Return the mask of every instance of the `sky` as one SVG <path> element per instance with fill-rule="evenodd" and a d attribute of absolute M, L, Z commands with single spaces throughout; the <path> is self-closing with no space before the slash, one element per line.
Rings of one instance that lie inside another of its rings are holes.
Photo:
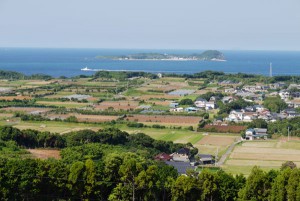
<path fill-rule="evenodd" d="M 300 50 L 300 0 L 169 0 L 0 0 L 0 47 L 39 47 L 62 48 L 102 48 L 157 49 L 208 49 L 231 50 Z"/>

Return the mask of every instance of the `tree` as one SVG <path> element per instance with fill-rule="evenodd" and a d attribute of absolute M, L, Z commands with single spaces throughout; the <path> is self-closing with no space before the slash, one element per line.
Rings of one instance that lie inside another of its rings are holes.
<path fill-rule="evenodd" d="M 282 170 L 287 169 L 285 168 L 295 169 L 297 167 L 295 163 L 291 161 L 286 161 L 286 162 L 282 164 L 281 169 Z"/>
<path fill-rule="evenodd" d="M 181 201 L 200 200 L 201 193 L 201 189 L 198 181 L 197 178 L 184 176 L 179 176 L 176 180 L 172 186 L 171 193 L 172 191 L 172 200 Z"/>
<path fill-rule="evenodd" d="M 202 191 L 201 196 L 201 200 L 206 200 L 208 201 L 213 200 L 217 200 L 219 196 L 217 175 L 214 173 L 212 173 L 207 170 L 204 170 L 200 173 L 199 178 L 200 184 Z"/>
<path fill-rule="evenodd" d="M 194 104 L 193 100 L 189 99 L 182 99 L 179 103 L 179 105 L 186 105 L 193 106 Z"/>
<path fill-rule="evenodd" d="M 262 201 L 267 200 L 268 196 L 269 196 L 270 186 L 266 179 L 266 173 L 256 166 L 252 169 L 252 170 L 249 176 L 243 189 L 240 190 L 239 194 L 239 198 L 243 200 L 251 200 Z"/>
<path fill-rule="evenodd" d="M 289 201 L 297 201 L 297 191 L 300 185 L 300 170 L 298 169 L 293 169 L 291 172 L 288 182 L 287 187 L 286 185 L 287 193 L 287 197 Z"/>
<path fill-rule="evenodd" d="M 274 180 L 271 191 L 270 196 L 270 200 L 273 201 L 277 201 L 288 200 L 287 196 L 287 192 L 286 187 L 288 183 L 288 179 L 289 179 L 291 173 L 291 169 L 289 168 L 285 168 L 287 169 L 282 170 L 279 174 Z"/>
<path fill-rule="evenodd" d="M 272 112 L 280 112 L 280 111 L 285 109 L 287 108 L 287 104 L 278 96 L 279 97 L 269 97 L 265 99 L 263 105 L 267 108 Z"/>
<path fill-rule="evenodd" d="M 268 128 L 268 124 L 265 120 L 261 119 L 254 119 L 253 121 L 249 123 L 248 128 Z"/>

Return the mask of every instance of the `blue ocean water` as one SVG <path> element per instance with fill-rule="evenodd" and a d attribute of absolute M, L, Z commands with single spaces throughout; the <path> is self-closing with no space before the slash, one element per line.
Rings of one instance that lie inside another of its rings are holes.
<path fill-rule="evenodd" d="M 94 58 L 99 55 L 124 55 L 143 52 L 147 53 L 152 52 L 185 54 L 200 53 L 204 50 L 130 50 L 124 49 L 120 50 L 116 49 L 52 49 L 30 48 L 0 48 L 0 69 L 22 72 L 28 75 L 32 74 L 41 73 L 50 75 L 56 77 L 63 75 L 69 77 L 82 74 L 87 75 L 93 74 L 94 72 L 81 71 L 80 69 L 86 67 L 93 69 L 122 70 L 144 71 L 156 73 L 160 72 L 177 73 L 181 74 L 185 73 L 189 74 L 207 70 L 220 71 L 227 73 L 239 73 L 237 72 L 268 75 L 270 62 L 272 62 L 273 70 L 273 75 L 300 75 L 300 51 L 296 52 L 290 51 L 222 51 L 228 62 L 193 61 L 150 61 L 100 60 Z"/>

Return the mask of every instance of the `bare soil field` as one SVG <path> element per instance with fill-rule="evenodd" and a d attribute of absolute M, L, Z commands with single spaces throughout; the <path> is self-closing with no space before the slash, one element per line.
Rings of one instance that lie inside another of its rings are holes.
<path fill-rule="evenodd" d="M 37 104 L 48 105 L 60 106 L 71 107 L 84 107 L 88 105 L 88 103 L 83 103 L 73 102 L 67 101 L 69 102 L 55 101 L 37 101 Z"/>
<path fill-rule="evenodd" d="M 125 110 L 136 109 L 138 106 L 139 105 L 137 101 L 106 101 L 99 104 L 100 105 L 95 105 L 95 109 L 98 110 L 105 110 L 111 108 L 113 108 L 115 110 Z"/>
<path fill-rule="evenodd" d="M 152 104 L 164 106 L 169 106 L 171 102 L 172 101 L 153 101 L 151 100 L 146 103 Z"/>
<path fill-rule="evenodd" d="M 201 117 L 182 116 L 178 116 L 160 115 L 132 115 L 134 116 L 129 116 L 124 119 L 129 121 L 146 122 L 152 122 L 163 123 L 182 124 L 188 124 L 186 125 L 197 124 L 201 119 Z"/>
<path fill-rule="evenodd" d="M 106 122 L 119 119 L 118 118 L 118 116 L 114 116 L 98 115 L 89 115 L 75 114 L 69 113 L 71 114 L 58 114 L 60 115 L 55 114 L 51 114 L 46 117 L 51 118 L 65 119 L 71 116 L 75 116 L 79 122 Z"/>
<path fill-rule="evenodd" d="M 53 158 L 58 159 L 62 158 L 60 156 L 60 152 L 59 150 L 55 150 L 41 149 L 27 149 L 27 151 L 28 151 L 32 154 L 34 158 L 44 159 Z"/>
<path fill-rule="evenodd" d="M 6 100 L 11 101 L 15 99 L 16 100 L 31 100 L 32 98 L 28 96 L 0 96 L 0 100 Z"/>

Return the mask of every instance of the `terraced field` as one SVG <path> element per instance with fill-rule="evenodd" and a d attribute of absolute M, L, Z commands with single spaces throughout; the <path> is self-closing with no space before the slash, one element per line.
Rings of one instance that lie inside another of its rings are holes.
<path fill-rule="evenodd" d="M 223 168 L 227 171 L 235 174 L 242 173 L 246 175 L 250 172 L 251 168 L 256 165 L 266 170 L 275 169 L 279 169 L 284 161 L 292 161 L 298 165 L 299 168 L 300 164 L 300 141 L 295 139 L 290 141 L 287 141 L 281 138 L 277 140 L 263 141 L 249 141 L 245 142 L 235 147 L 229 158 L 226 162 Z"/>

